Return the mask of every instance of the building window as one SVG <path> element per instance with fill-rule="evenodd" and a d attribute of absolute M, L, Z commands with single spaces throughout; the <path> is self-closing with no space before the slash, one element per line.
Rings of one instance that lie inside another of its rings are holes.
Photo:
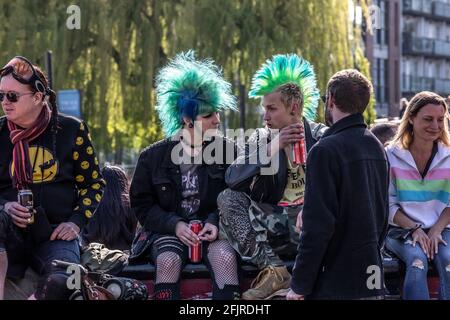
<path fill-rule="evenodd" d="M 384 46 L 388 45 L 389 39 L 389 34 L 388 30 L 389 26 L 388 19 L 388 5 L 386 0 L 374 0 L 372 3 L 380 8 L 381 21 L 380 22 L 380 28 L 376 30 L 375 41 L 376 45 Z"/>
<path fill-rule="evenodd" d="M 372 73 L 374 89 L 377 103 L 381 104 L 388 103 L 389 98 L 388 73 L 388 59 L 376 59 L 372 65 Z"/>

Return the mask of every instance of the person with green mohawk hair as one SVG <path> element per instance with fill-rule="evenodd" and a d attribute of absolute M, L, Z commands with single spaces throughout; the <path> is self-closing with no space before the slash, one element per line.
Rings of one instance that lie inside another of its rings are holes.
<path fill-rule="evenodd" d="M 319 100 L 319 93 L 313 68 L 309 62 L 296 54 L 276 55 L 264 63 L 254 76 L 249 94 L 251 98 L 262 99 L 261 104 L 264 110 L 265 128 L 259 129 L 250 137 L 245 154 L 241 155 L 227 170 L 226 179 L 229 188 L 219 195 L 218 204 L 221 215 L 221 234 L 230 241 L 233 247 L 245 261 L 255 264 L 261 271 L 252 284 L 251 288 L 242 294 L 242 298 L 248 300 L 270 299 L 276 296 L 285 296 L 289 290 L 291 277 L 281 257 L 294 260 L 299 237 L 299 229 L 296 224 L 301 224 L 301 215 L 305 186 L 305 166 L 294 163 L 292 155 L 293 144 L 304 138 L 308 152 L 325 131 L 326 125 L 314 123 Z M 256 158 L 250 150 L 255 150 L 251 146 L 257 145 L 256 149 L 265 147 L 270 163 L 265 165 L 261 160 L 251 162 Z M 275 163 L 278 169 L 269 172 L 262 170 Z"/>
<path fill-rule="evenodd" d="M 234 299 L 240 297 L 236 254 L 227 240 L 218 240 L 219 215 L 216 201 L 218 194 L 226 188 L 225 176 L 227 152 L 236 153 L 234 143 L 222 137 L 218 131 L 220 123 L 219 111 L 235 110 L 236 101 L 231 91 L 231 86 L 223 77 L 219 68 L 210 60 L 197 60 L 193 51 L 178 55 L 159 71 L 156 80 L 157 110 L 167 138 L 148 147 L 140 155 L 130 189 L 130 198 L 131 206 L 143 228 L 137 236 L 132 248 L 131 259 L 150 257 L 156 269 L 155 290 L 154 299 L 180 300 L 180 277 L 183 266 L 188 262 L 189 247 L 201 245 L 202 260 L 210 269 L 213 279 L 213 299 Z M 213 145 L 222 147 L 217 149 L 213 161 L 206 159 L 208 148 Z M 202 228 L 198 234 L 190 229 L 189 223 L 195 220 L 202 222 Z"/>

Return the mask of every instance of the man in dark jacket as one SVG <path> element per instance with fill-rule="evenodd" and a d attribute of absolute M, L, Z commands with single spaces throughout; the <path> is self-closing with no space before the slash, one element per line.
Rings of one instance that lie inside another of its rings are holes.
<path fill-rule="evenodd" d="M 362 114 L 369 103 L 372 87 L 370 83 L 362 74 L 355 70 L 344 70 L 333 76 L 328 84 L 326 103 L 326 120 L 332 125 L 322 138 L 310 151 L 307 161 L 305 200 L 303 211 L 303 227 L 291 285 L 287 298 L 292 300 L 309 299 L 355 299 L 383 297 L 382 259 L 380 251 L 387 227 L 388 211 L 388 162 L 382 145 L 367 128 Z"/>
<path fill-rule="evenodd" d="M 221 215 L 221 235 L 229 240 L 233 247 L 245 261 L 255 264 L 261 271 L 249 290 L 243 293 L 242 298 L 248 300 L 269 299 L 275 296 L 286 295 L 288 291 L 291 277 L 281 258 L 296 257 L 299 234 L 295 227 L 296 221 L 303 203 L 305 166 L 292 163 L 292 145 L 301 139 L 305 139 L 306 150 L 310 149 L 325 130 L 326 126 L 312 122 L 319 98 L 312 66 L 305 60 L 296 55 L 279 55 L 270 60 L 254 75 L 250 97 L 262 98 L 266 128 L 258 129 L 250 138 L 245 151 L 229 168 L 226 173 L 226 182 L 230 188 L 219 194 L 218 205 Z"/>

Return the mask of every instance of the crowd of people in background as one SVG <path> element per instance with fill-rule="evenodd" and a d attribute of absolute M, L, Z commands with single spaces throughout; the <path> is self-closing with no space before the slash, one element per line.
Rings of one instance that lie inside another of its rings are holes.
<path fill-rule="evenodd" d="M 363 115 L 372 96 L 372 83 L 357 70 L 341 70 L 331 77 L 322 99 L 325 106 L 325 124 L 315 122 L 320 98 L 313 66 L 297 54 L 276 55 L 266 61 L 254 75 L 249 96 L 262 102 L 264 126 L 256 130 L 243 146 L 223 136 L 219 130 L 221 111 L 236 111 L 236 99 L 220 68 L 210 59 L 198 59 L 192 50 L 178 55 L 159 71 L 156 79 L 157 109 L 166 137 L 141 151 L 133 177 L 128 177 L 120 167 L 106 165 L 101 170 L 86 122 L 58 113 L 55 95 L 41 69 L 22 56 L 15 57 L 0 70 L 0 99 L 5 116 L 0 119 L 0 300 L 4 298 L 5 283 L 23 278 L 28 267 L 38 274 L 38 283 L 30 299 L 68 299 L 72 293 L 66 282 L 69 274 L 52 266 L 54 259 L 79 264 L 83 248 L 92 243 L 131 253 L 129 259 L 155 265 L 154 299 L 169 300 L 180 299 L 180 281 L 183 268 L 189 261 L 204 262 L 210 271 L 213 287 L 212 298 L 220 300 L 240 299 L 257 300 L 284 297 L 289 300 L 318 299 L 384 299 L 384 288 L 367 286 L 368 269 L 375 266 L 383 270 L 382 252 L 388 250 L 404 262 L 406 268 L 402 299 L 428 299 L 427 274 L 429 263 L 434 263 L 440 278 L 440 299 L 450 300 L 450 146 L 448 105 L 445 99 L 433 92 L 419 92 L 411 100 L 401 99 L 400 120 L 366 126 Z M 255 265 L 260 271 L 248 290 L 242 291 L 238 265 L 243 262 Z M 296 260 L 293 269 L 287 269 L 286 260 Z M 212 150 L 213 161 L 205 157 L 205 150 Z M 196 232 L 192 227 L 193 222 L 201 226 Z"/>

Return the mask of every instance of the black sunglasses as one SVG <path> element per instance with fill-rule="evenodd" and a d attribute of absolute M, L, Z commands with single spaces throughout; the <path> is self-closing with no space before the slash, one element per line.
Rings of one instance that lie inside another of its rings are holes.
<path fill-rule="evenodd" d="M 32 73 L 31 77 L 29 79 L 25 78 L 17 72 L 16 68 L 17 67 L 13 64 L 8 65 L 1 69 L 0 70 L 0 78 L 10 74 L 19 82 L 23 84 L 30 85 L 38 92 L 44 93 L 46 95 L 50 94 L 48 90 L 37 73 L 33 65 L 29 60 L 21 56 L 17 56 L 13 59 L 18 59 L 26 63 L 29 67 Z M 14 101 L 9 100 L 12 102 Z"/>
<path fill-rule="evenodd" d="M 12 91 L 7 91 L 9 92 L 0 92 L 0 102 L 3 102 L 4 98 L 6 97 L 7 100 L 13 103 L 18 101 L 20 97 L 25 95 L 34 94 L 34 92 L 30 92 L 20 93 Z"/>
<path fill-rule="evenodd" d="M 321 100 L 324 102 L 322 103 L 326 103 L 327 97 L 326 95 L 322 95 L 321 98 Z"/>

